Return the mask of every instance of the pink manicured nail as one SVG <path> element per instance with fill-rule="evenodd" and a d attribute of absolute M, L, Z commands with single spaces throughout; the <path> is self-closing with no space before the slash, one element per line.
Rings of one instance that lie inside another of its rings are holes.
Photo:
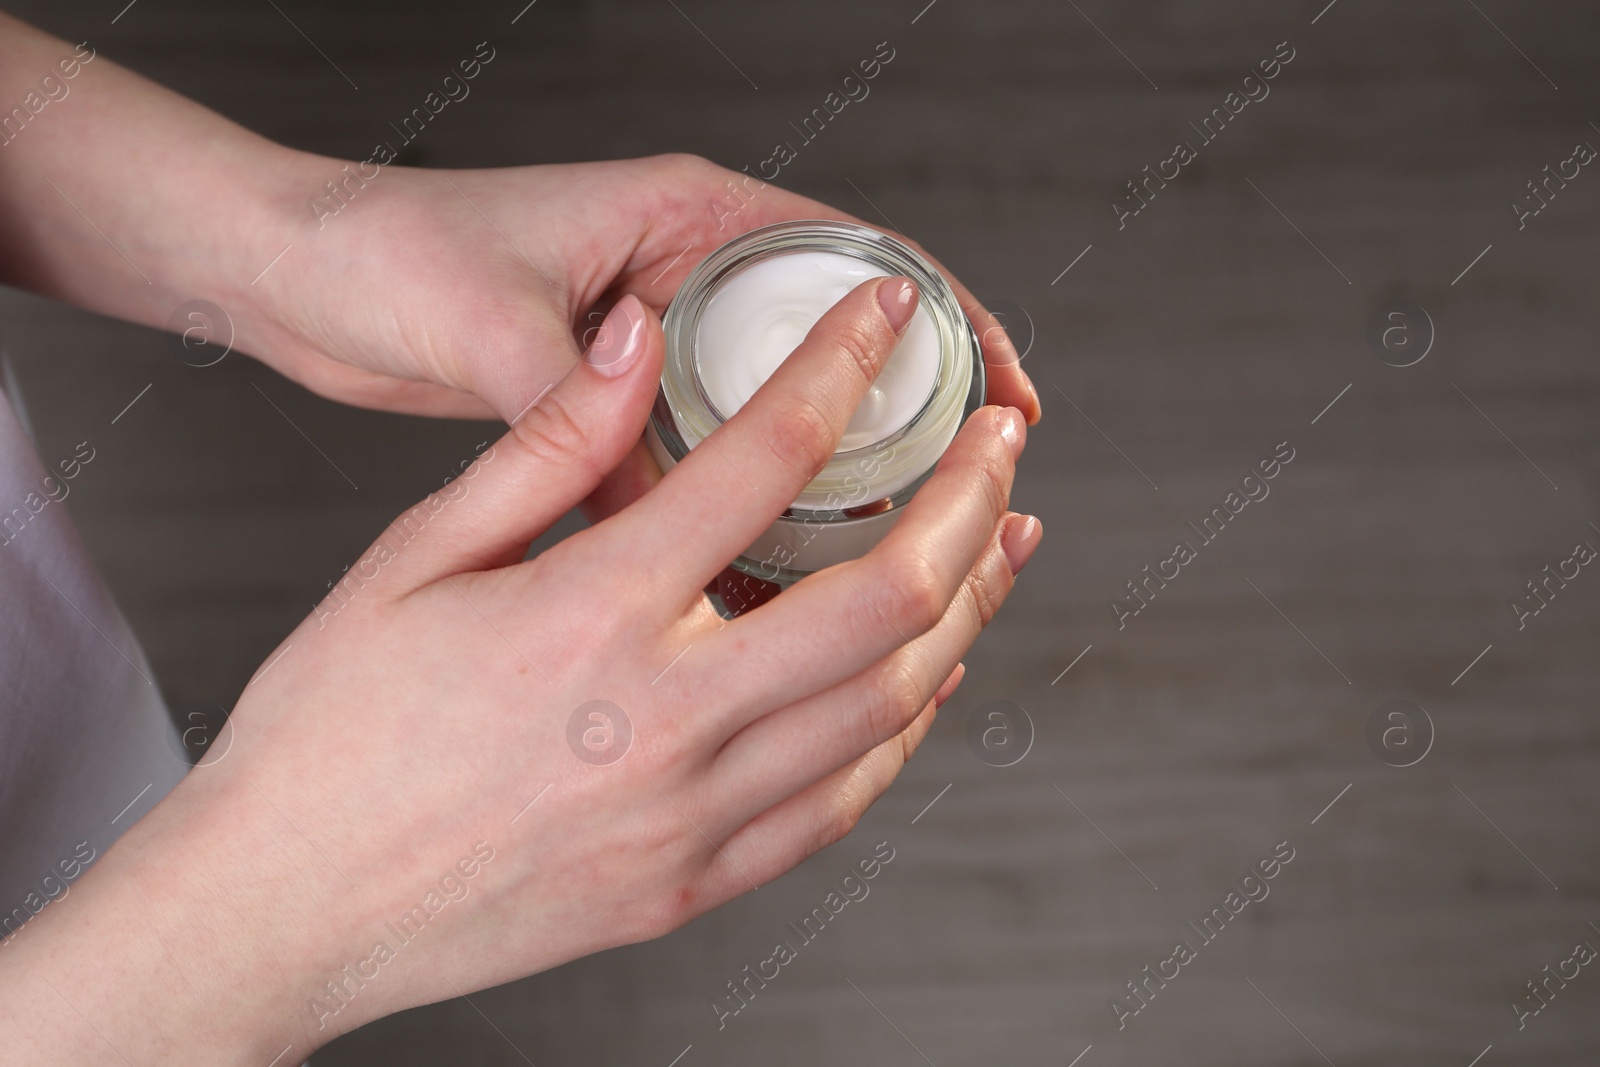
<path fill-rule="evenodd" d="M 1012 515 L 1006 521 L 1001 534 L 1001 546 L 1013 575 L 1018 574 L 1029 561 L 1042 539 L 1042 522 L 1032 515 Z"/>
<path fill-rule="evenodd" d="M 959 686 L 964 676 L 966 669 L 964 663 L 958 662 L 957 666 L 940 686 L 933 699 L 936 707 L 941 706 L 951 697 Z"/>
<path fill-rule="evenodd" d="M 1014 460 L 1019 459 L 1025 446 L 1026 432 L 1026 421 L 1021 412 L 1011 407 L 1001 408 L 997 415 L 997 430 L 1010 449 Z"/>
<path fill-rule="evenodd" d="M 893 332 L 898 335 L 902 333 L 908 325 L 917 306 L 918 294 L 916 286 L 910 279 L 901 277 L 887 279 L 878 286 L 877 298 L 881 308 Z"/>
<path fill-rule="evenodd" d="M 605 377 L 621 376 L 633 363 L 642 349 L 646 319 L 643 307 L 638 298 L 630 294 L 617 303 L 602 322 L 590 347 L 584 356 L 586 362 Z"/>

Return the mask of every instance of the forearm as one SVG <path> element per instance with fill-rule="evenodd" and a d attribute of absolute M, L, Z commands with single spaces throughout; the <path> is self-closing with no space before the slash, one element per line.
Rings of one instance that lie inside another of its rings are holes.
<path fill-rule="evenodd" d="M 92 41 L 74 46 L 0 14 L 0 281 L 105 314 L 160 327 L 178 304 L 197 297 L 236 307 L 247 302 L 251 280 L 283 248 L 282 234 L 289 209 L 280 190 L 291 187 L 290 175 L 305 167 L 305 159 L 95 54 Z"/>
<path fill-rule="evenodd" d="M 122 1062 L 185 1065 L 265 1064 L 292 1045 L 279 1064 L 300 1064 L 314 1048 L 368 1017 L 354 1010 L 318 1031 L 304 1005 L 318 991 L 315 976 L 338 974 L 339 926 L 359 926 L 341 911 L 343 884 L 307 876 L 294 848 L 270 821 L 277 816 L 248 788 L 198 798 L 190 781 L 129 832 L 73 889 L 0 945 L 0 1060 L 50 1067 Z M 204 817 L 209 806 L 234 813 L 226 821 Z"/>

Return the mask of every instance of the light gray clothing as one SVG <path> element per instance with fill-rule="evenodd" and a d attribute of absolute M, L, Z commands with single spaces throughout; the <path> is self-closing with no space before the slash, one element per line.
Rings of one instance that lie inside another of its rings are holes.
<path fill-rule="evenodd" d="M 149 665 L 89 559 L 62 500 L 93 484 L 95 443 L 89 440 L 45 468 L 5 392 L 0 390 L 0 940 L 7 945 L 33 915 L 70 892 L 71 885 L 122 833 L 166 794 L 185 774 L 188 767 Z"/>

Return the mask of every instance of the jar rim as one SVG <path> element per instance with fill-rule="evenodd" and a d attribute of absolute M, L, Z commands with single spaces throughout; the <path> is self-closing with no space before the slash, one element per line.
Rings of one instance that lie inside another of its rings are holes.
<path fill-rule="evenodd" d="M 939 342 L 939 366 L 929 393 L 910 420 L 880 441 L 838 451 L 789 510 L 841 520 L 880 499 L 895 509 L 925 480 L 962 421 L 983 401 L 985 370 L 977 337 L 950 284 L 924 257 L 898 239 L 864 225 L 826 220 L 795 220 L 752 229 L 717 248 L 692 270 L 667 308 L 664 323 L 667 350 L 660 397 L 651 418 L 674 463 L 727 420 L 707 394 L 699 373 L 698 324 L 707 303 L 725 281 L 752 265 L 785 255 L 803 252 L 830 252 L 860 260 L 890 275 L 906 275 L 918 286 L 920 301 L 934 323 Z M 850 473 L 877 453 L 892 473 L 884 482 L 900 487 L 847 507 L 835 499 L 841 487 L 859 488 L 860 476 Z"/>

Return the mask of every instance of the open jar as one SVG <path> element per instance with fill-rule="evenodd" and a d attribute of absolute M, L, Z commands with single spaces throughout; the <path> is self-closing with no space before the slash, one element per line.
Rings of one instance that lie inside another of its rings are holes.
<path fill-rule="evenodd" d="M 913 279 L 919 291 L 918 307 L 894 351 L 853 416 L 831 460 L 776 521 L 732 563 L 745 574 L 783 586 L 808 574 L 865 554 L 889 531 L 918 487 L 926 480 L 966 418 L 985 402 L 985 375 L 979 340 L 949 284 L 921 255 L 892 237 L 860 225 L 828 221 L 794 221 L 755 229 L 714 250 L 684 281 L 665 315 L 666 365 L 646 438 L 662 470 L 668 469 L 731 417 L 799 343 L 820 317 L 849 291 L 869 279 L 899 275 Z"/>

